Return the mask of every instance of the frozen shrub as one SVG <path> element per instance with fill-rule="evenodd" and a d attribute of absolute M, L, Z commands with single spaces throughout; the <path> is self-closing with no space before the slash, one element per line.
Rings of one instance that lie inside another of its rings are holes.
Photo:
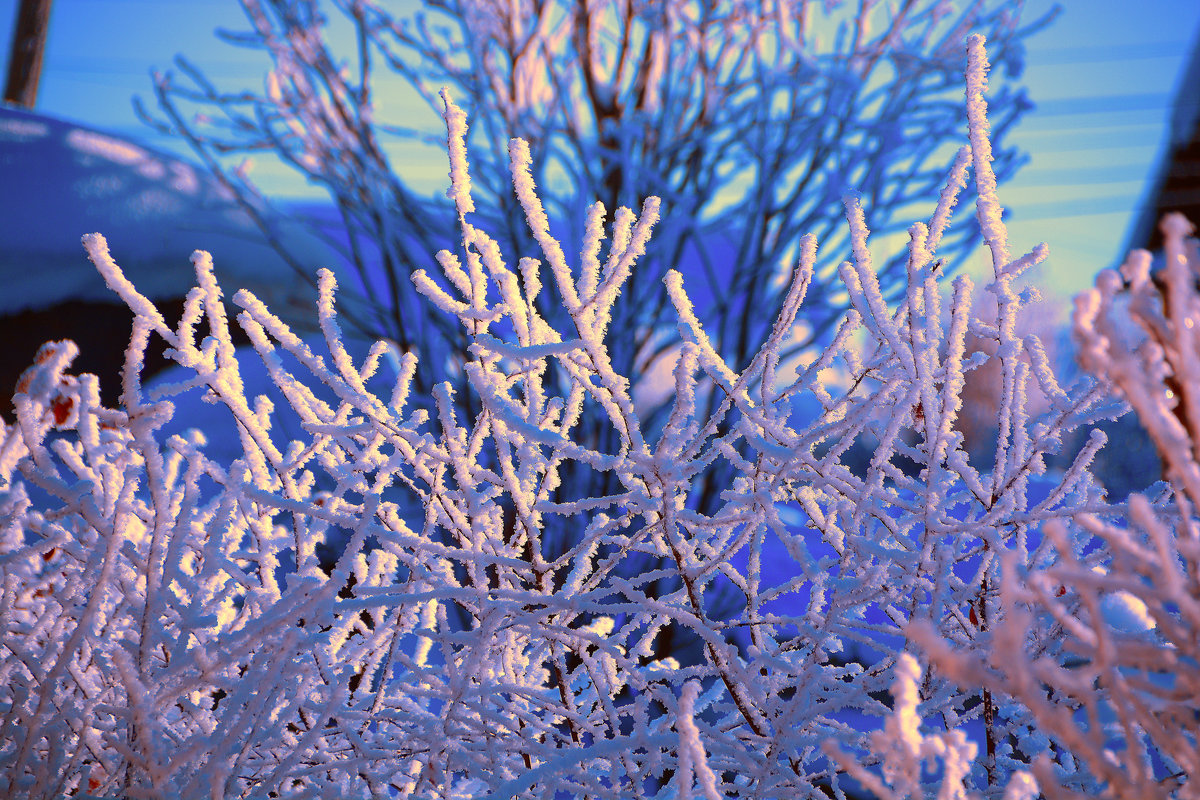
<path fill-rule="evenodd" d="M 913 631 L 937 669 L 960 685 L 984 687 L 1006 698 L 1015 715 L 1030 720 L 1032 735 L 1014 738 L 1013 749 L 1034 762 L 1034 774 L 1047 797 L 1196 797 L 1200 762 L 1200 547 L 1195 510 L 1200 502 L 1200 463 L 1195 422 L 1200 404 L 1199 333 L 1200 297 L 1195 286 L 1200 267 L 1191 225 L 1178 213 L 1164 218 L 1165 269 L 1152 279 L 1150 253 L 1135 251 L 1119 271 L 1102 271 L 1094 289 L 1077 298 L 1073 325 L 1082 365 L 1112 387 L 1131 405 L 1156 446 L 1169 484 L 1149 494 L 1132 494 L 1121 508 L 1046 523 L 1045 557 L 1022 564 L 1018 553 L 1007 553 L 1001 602 L 1003 614 L 990 645 L 975 653 L 952 647 L 926 626 Z"/>
<path fill-rule="evenodd" d="M 997 80 L 995 169 L 1002 178 L 1013 173 L 1022 156 L 999 143 L 1028 104 L 1018 85 L 1025 37 L 1040 25 L 1020 21 L 1020 7 L 1004 0 L 874 2 L 705 0 L 495 2 L 491 0 L 438 0 L 401 7 L 372 0 L 239 0 L 250 28 L 221 38 L 262 52 L 271 62 L 261 87 L 220 87 L 189 61 L 155 79 L 161 129 L 185 139 L 307 281 L 313 276 L 307 253 L 286 251 L 248 162 L 266 155 L 328 193 L 327 209 L 311 221 L 342 253 L 339 315 L 349 339 L 390 338 L 402 352 L 419 352 L 412 403 L 432 413 L 433 386 L 449 380 L 457 413 L 470 419 L 477 411 L 464 369 L 474 340 L 450 315 L 432 314 L 409 276 L 456 235 L 453 209 L 416 166 L 431 157 L 444 85 L 472 117 L 461 147 L 471 160 L 471 217 L 511 258 L 538 249 L 510 183 L 507 142 L 518 137 L 530 144 L 529 172 L 546 207 L 549 230 L 560 241 L 574 240 L 598 201 L 609 213 L 659 197 L 660 221 L 608 311 L 616 335 L 605 340 L 613 371 L 631 381 L 631 398 L 648 437 L 659 436 L 670 414 L 671 370 L 682 344 L 663 278 L 671 268 L 683 274 L 694 310 L 717 354 L 737 370 L 748 366 L 784 303 L 789 276 L 807 234 L 822 241 L 806 291 L 806 307 L 779 346 L 782 361 L 815 356 L 841 320 L 847 302 L 835 272 L 850 239 L 839 210 L 847 186 L 864 193 L 863 216 L 878 234 L 900 233 L 914 204 L 938 192 L 962 129 L 963 107 L 952 99 L 960 82 L 962 41 L 969 31 L 984 32 L 1007 80 Z M 566 461 L 552 499 L 610 495 L 622 489 L 613 473 L 592 471 Z M 736 473 L 718 458 L 693 477 L 687 507 L 712 516 Z M 574 440 L 605 452 L 620 447 L 616 428 L 590 403 L 574 426 Z M 672 623 L 655 639 L 654 654 L 692 664 L 704 646 L 688 628 Z M 978 226 L 965 215 L 941 237 L 940 251 L 952 263 L 978 241 Z M 561 330 L 573 324 L 553 281 L 529 299 L 547 323 Z M 682 586 L 647 552 L 620 568 L 627 575 L 657 570 L 654 593 L 665 597 Z M 898 252 L 875 267 L 882 293 L 891 300 L 904 290 L 905 256 Z M 548 556 L 569 549 L 574 526 L 549 518 L 542 533 Z M 699 416 L 717 416 L 723 396 L 702 381 L 695 396 Z M 714 615 L 729 616 L 739 600 L 718 585 L 707 595 Z M 501 500 L 507 520 L 516 509 Z"/>
<path fill-rule="evenodd" d="M 198 282 L 174 325 L 124 278 L 98 233 L 83 242 L 98 270 L 137 315 L 122 378 L 122 409 L 100 407 L 95 376 L 68 374 L 74 344 L 49 343 L 17 387 L 17 421 L 0 440 L 0 679 L 0 792 L 16 798 L 47 798 L 86 793 L 115 797 L 823 797 L 855 787 L 823 743 L 871 760 L 868 726 L 889 713 L 884 694 L 912 621 L 967 652 L 985 648 L 1001 632 L 1000 558 L 1039 568 L 1054 556 L 1038 535 L 1081 514 L 1112 515 L 1086 468 L 1102 441 L 1093 437 L 1062 475 L 1045 475 L 1045 458 L 1104 405 L 1103 385 L 1058 386 L 1037 338 L 1016 330 L 1020 275 L 1047 251 L 1011 258 L 996 192 L 984 100 L 986 65 L 981 36 L 969 42 L 967 104 L 970 132 L 929 220 L 910 227 L 904 296 L 891 305 L 880 291 L 861 198 L 846 199 L 852 256 L 838 270 L 851 304 L 826 348 L 802 364 L 781 356 L 814 278 L 818 242 L 805 236 L 778 310 L 746 364 L 730 364 L 713 345 L 676 271 L 663 280 L 681 336 L 662 425 L 646 426 L 632 397 L 634 378 L 615 369 L 610 346 L 627 334 L 611 314 L 658 222 L 660 201 L 649 197 L 636 212 L 590 205 L 578 262 L 569 263 L 534 185 L 528 144 L 515 138 L 508 148 L 515 195 L 542 256 L 507 263 L 497 242 L 476 224 L 465 148 L 466 116 L 443 94 L 460 248 L 410 276 L 436 318 L 459 327 L 468 342 L 459 380 L 414 397 L 417 356 L 381 341 L 356 360 L 343 342 L 331 272 L 319 274 L 320 342 L 301 340 L 246 290 L 232 297 L 254 352 L 235 352 L 224 300 L 205 252 L 193 257 Z M 980 731 L 982 763 L 969 767 L 960 737 L 948 786 L 998 788 L 1027 765 L 1007 742 L 1029 719 L 1007 715 L 989 686 L 955 686 L 935 672 L 921 686 L 923 717 Z M 994 324 L 978 320 L 965 276 L 947 292 L 937 252 L 969 170 L 973 168 L 978 220 L 993 259 Z M 988 357 L 963 358 L 967 333 L 995 340 L 1000 379 L 997 443 L 989 463 L 973 465 L 954 426 L 966 372 Z M 226 464 L 206 456 L 207 431 L 163 437 L 177 395 L 195 390 L 224 407 L 243 456 Z M 149 336 L 161 336 L 189 379 L 145 391 L 138 372 Z M 302 430 L 283 437 L 272 402 L 246 394 L 242 369 L 259 359 Z M 659 657 L 654 642 L 670 625 L 691 632 L 700 644 L 693 662 Z M 608 494 L 558 492 L 567 471 L 607 476 Z M 707 511 L 691 500 L 715 465 L 727 478 Z M 849 470 L 841 456 L 862 439 L 876 443 L 866 470 Z M 1032 382 L 1051 402 L 1046 419 L 1031 420 L 1026 398 Z M 911 664 L 901 661 L 906 709 L 917 694 Z M 585 413 L 604 423 L 605 436 L 578 436 Z M 539 310 L 547 293 L 562 301 L 555 324 Z M 711 604 L 720 591 L 738 598 L 732 609 Z M 887 752 L 886 769 L 912 772 Z M 331 562 L 317 550 L 338 540 Z M 212 335 L 196 341 L 201 317 Z"/>

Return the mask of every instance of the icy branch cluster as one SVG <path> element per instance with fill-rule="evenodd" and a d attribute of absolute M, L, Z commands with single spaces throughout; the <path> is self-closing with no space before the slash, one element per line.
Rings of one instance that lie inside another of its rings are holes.
<path fill-rule="evenodd" d="M 831 756 L 879 800 L 905 800 L 925 797 L 925 787 L 921 779 L 923 766 L 940 767 L 941 777 L 936 789 L 937 800 L 966 800 L 980 795 L 965 791 L 964 783 L 978 750 L 977 745 L 969 741 L 963 730 L 956 729 L 927 736 L 921 733 L 922 719 L 918 713 L 921 670 L 914 657 L 906 653 L 897 658 L 895 669 L 896 678 L 891 692 L 894 705 L 883 730 L 875 731 L 871 737 L 872 751 L 881 756 L 883 780 L 843 753 L 831 741 L 825 746 Z M 1028 772 L 1017 770 L 1009 776 L 1003 800 L 1030 800 L 1037 795 L 1037 784 Z"/>
<path fill-rule="evenodd" d="M 553 234 L 520 139 L 508 148 L 513 186 L 541 256 L 510 262 L 474 218 L 463 114 L 443 95 L 461 245 L 410 277 L 434 314 L 460 327 L 470 343 L 460 381 L 414 398 L 417 354 L 380 341 L 360 358 L 341 334 L 332 273 L 319 277 L 319 339 L 302 340 L 246 290 L 232 296 L 252 350 L 238 352 L 208 254 L 193 256 L 197 282 L 176 325 L 125 279 L 98 233 L 84 238 L 95 267 L 136 314 L 118 410 L 99 406 L 96 376 L 69 374 L 73 343 L 48 343 L 16 389 L 16 420 L 0 443 L 0 793 L 10 797 L 588 798 L 849 797 L 868 789 L 908 796 L 1004 792 L 1017 799 L 1060 781 L 1084 793 L 1147 785 L 1167 770 L 1185 787 L 1194 743 L 1195 610 L 1192 451 L 1174 456 L 1170 498 L 1110 507 L 1087 468 L 1104 439 L 1094 435 L 1060 474 L 1047 474 L 1045 459 L 1113 405 L 1104 379 L 1060 387 L 1037 338 L 1017 329 L 1017 312 L 1032 295 L 1019 281 L 1047 249 L 1011 258 L 989 158 L 984 41 L 970 40 L 967 103 L 971 132 L 929 220 L 910 227 L 905 294 L 890 304 L 881 292 L 861 199 L 846 199 L 852 256 L 838 270 L 851 306 L 825 349 L 804 362 L 781 357 L 813 279 L 817 240 L 804 237 L 779 310 L 748 363 L 729 363 L 714 347 L 677 271 L 664 280 L 681 336 L 662 424 L 640 419 L 630 376 L 614 370 L 611 347 L 625 335 L 610 313 L 659 222 L 656 197 L 634 210 L 591 205 L 577 261 Z M 1196 387 L 1190 277 L 1171 298 L 1157 345 L 1124 355 L 1102 325 L 1116 285 L 1107 277 L 1077 325 L 1091 357 L 1136 406 L 1135 385 L 1173 448 Z M 965 276 L 946 286 L 937 251 L 970 171 L 994 268 L 984 315 Z M 1001 407 L 993 460 L 973 465 L 955 426 L 966 374 L 991 357 L 999 361 Z M 206 456 L 206 432 L 164 435 L 176 397 L 191 391 L 225 408 L 242 456 L 226 464 Z M 188 380 L 145 389 L 139 367 L 150 336 L 163 338 Z M 258 359 L 287 408 L 247 394 L 244 371 Z M 1113 603 L 1155 621 L 1128 635 L 1103 627 Z M 698 638 L 694 655 L 662 656 L 655 641 L 676 627 Z M 698 475 L 728 475 L 711 510 L 697 508 Z M 606 475 L 610 494 L 577 495 L 578 474 Z M 996 342 L 995 356 L 966 353 L 967 334 Z M 1051 399 L 1048 416 L 1031 418 L 1029 387 Z M 558 325 L 539 311 L 546 293 L 562 301 Z M 1128 733 L 1128 759 L 1111 749 L 1113 725 Z M 602 437 L 579 425 L 585 412 L 606 423 Z M 873 453 L 864 463 L 845 457 L 854 446 Z M 943 765 L 936 776 L 921 772 L 922 759 Z"/>
<path fill-rule="evenodd" d="M 1100 272 L 1094 289 L 1077 297 L 1073 325 L 1082 364 L 1129 402 L 1155 443 L 1170 485 L 1153 496 L 1132 495 L 1120 512 L 1079 514 L 1071 527 L 1058 520 L 1046 524 L 1044 542 L 1053 557 L 1026 570 L 1013 553 L 1006 553 L 1000 597 L 1001 614 L 991 647 L 975 653 L 951 647 L 924 624 L 911 630 L 937 669 L 960 685 L 984 687 L 1007 696 L 1029 716 L 1047 745 L 1024 753 L 1037 756 L 1032 770 L 1047 797 L 1093 796 L 1098 785 L 1114 797 L 1196 797 L 1200 765 L 1200 534 L 1195 513 L 1200 501 L 1200 438 L 1195 427 L 1200 400 L 1200 372 L 1197 365 L 1200 263 L 1190 222 L 1172 213 L 1161 222 L 1165 240 L 1163 270 L 1151 275 L 1151 253 L 1136 250 L 1120 269 Z M 1046 651 L 1049 642 L 1063 642 L 1060 654 Z"/>

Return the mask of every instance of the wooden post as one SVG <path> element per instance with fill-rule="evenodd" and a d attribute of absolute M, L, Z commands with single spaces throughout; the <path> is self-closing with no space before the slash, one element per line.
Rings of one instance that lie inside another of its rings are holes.
<path fill-rule="evenodd" d="M 31 109 L 35 104 L 48 29 L 52 0 L 20 0 L 10 53 L 4 100 Z"/>

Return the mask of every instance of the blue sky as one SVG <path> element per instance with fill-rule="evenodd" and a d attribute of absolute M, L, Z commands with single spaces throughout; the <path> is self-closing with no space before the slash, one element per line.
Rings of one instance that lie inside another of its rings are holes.
<path fill-rule="evenodd" d="M 1159 157 L 1180 73 L 1200 26 L 1200 2 L 1189 0 L 1064 0 L 1058 21 L 1030 40 L 1025 79 L 1038 108 L 1028 114 L 1013 139 L 1033 157 L 1017 178 L 1002 189 L 1002 199 L 1012 211 L 1011 233 L 1015 250 L 1048 241 L 1052 255 L 1044 270 L 1048 288 L 1069 293 L 1089 285 L 1096 269 L 1112 265 L 1123 247 L 1134 209 L 1143 201 L 1149 172 Z M 184 53 L 224 87 L 260 86 L 264 65 L 257 54 L 225 45 L 213 37 L 214 28 L 245 29 L 246 23 L 236 0 L 55 0 L 38 104 L 40 111 L 141 140 L 160 149 L 187 152 L 181 144 L 157 135 L 136 118 L 130 98 L 138 93 L 153 107 L 150 70 L 169 68 L 176 53 Z M 1049 0 L 1033 0 L 1027 4 L 1026 18 L 1038 17 L 1053 5 Z M 10 42 L 13 13 L 0 12 L 0 42 Z"/>

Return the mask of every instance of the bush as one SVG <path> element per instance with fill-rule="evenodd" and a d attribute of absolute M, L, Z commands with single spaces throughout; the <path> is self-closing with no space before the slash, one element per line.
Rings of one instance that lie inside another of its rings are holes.
<path fill-rule="evenodd" d="M 1013 587 L 1022 571 L 1070 577 L 1066 598 L 1094 596 L 1072 560 L 1094 544 L 1071 532 L 1150 520 L 1137 505 L 1110 507 L 1087 468 L 1104 439 L 1094 434 L 1061 474 L 1044 468 L 1069 435 L 1115 409 L 1108 385 L 1091 377 L 1061 388 L 1036 337 L 1016 330 L 1020 277 L 1047 249 L 1012 259 L 996 193 L 984 99 L 987 65 L 981 36 L 971 38 L 967 74 L 969 136 L 929 221 L 911 226 L 904 297 L 889 306 L 874 271 L 861 200 L 845 201 L 853 254 L 838 270 L 851 302 L 828 346 L 807 364 L 780 358 L 815 272 L 817 240 L 806 236 L 779 310 L 747 366 L 730 365 L 714 348 L 675 271 L 663 281 L 682 335 L 664 424 L 651 430 L 639 419 L 629 377 L 613 369 L 611 310 L 659 220 L 658 200 L 615 212 L 604 259 L 605 207 L 591 206 L 578 266 L 569 266 L 533 185 L 528 145 L 515 139 L 509 149 L 515 193 L 543 256 L 507 266 L 495 241 L 473 222 L 464 115 L 443 95 L 462 251 L 438 253 L 439 276 L 414 272 L 413 285 L 470 340 L 458 390 L 443 382 L 426 399 L 413 396 L 416 356 L 380 341 L 360 360 L 342 342 L 331 272 L 319 275 L 320 356 L 245 290 L 233 296 L 255 355 L 237 353 L 208 255 L 193 256 L 198 282 L 174 326 L 124 278 L 98 233 L 83 240 L 95 266 L 136 315 L 117 410 L 99 405 L 97 376 L 68 374 L 73 343 L 48 343 L 17 388 L 17 420 L 1 440 L 0 787 L 13 798 L 95 794 L 111 797 L 829 797 L 900 782 L 900 794 L 923 791 L 917 758 L 945 755 L 945 791 L 1027 792 L 1056 768 L 1084 791 L 1118 786 L 1067 726 L 1042 728 L 1033 683 L 1006 684 L 954 660 L 1029 651 L 1066 671 L 1087 632 L 1063 615 L 1016 637 Z M 979 221 L 993 260 L 994 324 L 979 321 L 968 278 L 956 278 L 943 319 L 944 276 L 935 255 L 971 166 Z M 973 464 L 955 427 L 966 373 L 993 358 L 1000 363 L 998 438 L 988 464 Z M 196 391 L 227 409 L 242 455 L 228 464 L 206 456 L 206 432 L 164 436 L 176 399 Z M 1170 583 L 1160 608 L 1118 565 L 1175 553 L 1159 544 L 1107 562 L 1111 583 L 1192 632 L 1183 577 Z M 149 336 L 164 338 L 189 380 L 144 390 L 138 372 Z M 670 624 L 688 630 L 701 642 L 692 664 L 656 655 L 655 641 Z M 609 495 L 556 495 L 566 469 L 611 476 Z M 244 371 L 256 355 L 288 408 L 245 392 Z M 698 511 L 689 499 L 715 464 L 729 476 L 712 511 Z M 539 310 L 538 297 L 554 288 L 568 324 L 553 325 Z M 585 412 L 605 421 L 610 434 L 593 442 L 575 438 Z M 874 444 L 866 470 L 845 467 L 842 455 L 864 440 Z M 1048 416 L 1031 420 L 1025 390 L 1034 383 L 1050 402 Z M 964 356 L 967 335 L 995 341 L 994 355 Z M 924 678 L 909 654 L 927 645 L 934 665 Z M 1135 664 L 1169 648 L 1150 634 Z M 276 423 L 287 410 L 301 432 L 285 437 Z M 1142 694 L 1102 694 L 1119 711 Z M 1178 520 L 1190 519 L 1190 495 L 1176 493 Z M 573 533 L 563 545 L 543 537 L 553 525 Z M 888 676 L 898 664 L 897 702 L 888 703 Z M 1136 751 L 1180 763 L 1172 748 Z M 724 591 L 739 601 L 716 609 L 709 599 Z M 918 710 L 944 733 L 919 732 Z M 965 731 L 976 737 L 982 761 L 972 762 Z M 1066 699 L 1055 713 L 1068 722 L 1079 718 Z M 198 342 L 194 331 L 203 316 L 212 335 Z M 885 780 L 869 777 L 882 756 Z M 866 735 L 885 716 L 885 734 Z"/>
<path fill-rule="evenodd" d="M 458 414 L 470 420 L 478 410 L 463 370 L 472 340 L 451 315 L 432 314 L 409 276 L 455 236 L 453 206 L 422 174 L 441 120 L 440 87 L 448 87 L 473 120 L 462 142 L 472 166 L 472 219 L 509 255 L 538 250 L 510 184 L 507 142 L 518 137 L 530 144 L 529 173 L 539 188 L 552 235 L 562 242 L 584 229 L 593 203 L 638 209 L 650 195 L 660 198 L 660 221 L 609 310 L 608 356 L 615 372 L 631 380 L 631 400 L 648 438 L 658 437 L 670 413 L 671 371 L 682 344 L 662 277 L 678 269 L 714 350 L 737 371 L 749 364 L 781 308 L 804 235 L 815 234 L 822 243 L 805 296 L 805 310 L 780 347 L 783 361 L 811 357 L 836 327 L 847 304 L 835 273 L 849 240 L 838 211 L 848 186 L 864 193 L 863 213 L 876 235 L 901 234 L 914 206 L 939 190 L 961 134 L 964 109 L 952 96 L 960 84 L 962 40 L 968 31 L 984 32 L 1005 74 L 1020 76 L 1024 38 L 1046 20 L 1021 27 L 1019 11 L 1003 0 L 972 0 L 954 9 L 939 0 L 911 0 L 900 5 L 834 1 L 797 3 L 683 2 L 676 0 L 511 3 L 471 0 L 419 3 L 413 11 L 367 0 L 240 0 L 250 30 L 221 35 L 227 42 L 261 51 L 271 61 L 262 86 L 220 90 L 187 60 L 155 80 L 161 129 L 184 140 L 259 223 L 303 281 L 312 282 L 312 256 L 286 246 L 248 164 L 266 155 L 329 194 L 310 222 L 339 248 L 339 316 L 349 339 L 391 338 L 401 352 L 419 352 L 412 402 L 432 413 L 432 387 L 450 381 Z M 1023 158 L 1000 143 L 1029 104 L 1011 79 L 992 92 L 996 173 L 1010 176 Z M 553 500 L 621 492 L 614 474 L 580 468 L 564 462 Z M 720 459 L 693 478 L 688 507 L 712 516 L 734 475 Z M 587 404 L 571 437 L 595 450 L 614 451 L 620 440 L 604 415 Z M 671 623 L 655 640 L 655 655 L 695 664 L 703 644 L 688 628 Z M 951 265 L 978 242 L 978 226 L 965 213 L 940 241 L 939 254 Z M 573 326 L 553 280 L 530 300 L 549 325 L 563 331 Z M 901 252 L 876 269 L 882 292 L 891 300 L 903 291 L 905 260 Z M 549 558 L 567 552 L 574 527 L 549 517 L 541 534 Z M 697 415 L 714 416 L 723 397 L 702 382 L 696 395 Z M 718 585 L 708 596 L 714 615 L 733 614 L 737 596 Z M 627 577 L 665 568 L 649 555 L 622 567 Z M 681 588 L 667 568 L 654 590 L 662 597 Z"/>

